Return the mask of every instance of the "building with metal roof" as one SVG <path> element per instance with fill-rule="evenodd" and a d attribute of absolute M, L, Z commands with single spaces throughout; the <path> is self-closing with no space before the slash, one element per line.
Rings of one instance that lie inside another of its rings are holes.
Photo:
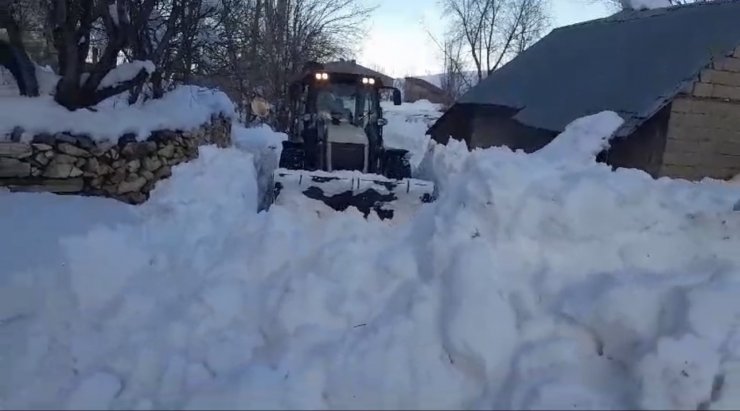
<path fill-rule="evenodd" d="M 359 64 L 354 60 L 340 60 L 338 61 L 334 61 L 323 64 L 324 67 L 327 71 L 334 72 L 350 73 L 360 75 L 377 78 L 386 86 L 393 86 L 394 82 L 394 78 Z"/>
<path fill-rule="evenodd" d="M 625 119 L 610 150 L 603 155 L 606 161 L 616 166 L 641 168 L 655 176 L 668 175 L 689 178 L 713 177 L 724 178 L 730 173 L 740 174 L 740 0 L 718 0 L 651 10 L 626 10 L 608 17 L 556 29 L 464 94 L 428 131 L 435 140 L 444 143 L 450 138 L 463 139 L 472 147 L 502 145 L 531 152 L 543 147 L 576 118 L 606 110 L 615 111 Z M 709 170 L 703 165 L 674 159 L 681 153 L 686 154 L 687 138 L 702 142 L 705 148 L 691 147 L 694 152 L 710 159 L 722 145 L 726 156 L 739 155 L 737 159 L 722 159 L 724 166 Z M 732 153 L 725 147 L 737 143 L 738 150 Z"/>

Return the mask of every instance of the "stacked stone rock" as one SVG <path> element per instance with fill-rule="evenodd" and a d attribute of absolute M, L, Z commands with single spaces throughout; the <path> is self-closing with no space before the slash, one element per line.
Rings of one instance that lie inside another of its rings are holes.
<path fill-rule="evenodd" d="M 163 130 L 154 132 L 144 141 L 137 141 L 133 135 L 124 135 L 115 143 L 97 143 L 87 136 L 64 133 L 34 135 L 27 144 L 20 141 L 26 139 L 22 130 L 17 130 L 5 141 L 0 141 L 0 186 L 6 186 L 12 191 L 41 191 L 109 197 L 133 204 L 140 204 L 148 198 L 157 181 L 169 177 L 173 166 L 197 158 L 199 145 L 214 144 L 220 147 L 231 146 L 231 122 L 227 118 L 214 116 L 210 122 L 193 131 L 177 131 Z"/>

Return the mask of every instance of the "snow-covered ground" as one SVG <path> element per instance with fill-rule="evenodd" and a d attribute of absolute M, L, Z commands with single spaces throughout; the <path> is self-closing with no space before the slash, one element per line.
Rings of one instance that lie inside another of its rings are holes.
<path fill-rule="evenodd" d="M 426 111 L 403 107 L 387 111 L 391 129 L 413 132 L 407 139 L 385 136 L 403 147 L 420 147 L 417 172 L 441 186 L 440 198 L 399 223 L 362 218 L 358 212 L 339 213 L 300 196 L 257 213 L 261 160 L 283 137 L 264 130 L 235 129 L 236 149 L 204 148 L 196 161 L 175 167 L 172 178 L 157 185 L 150 201 L 138 208 L 100 199 L 0 192 L 0 372 L 0 408 L 191 409 L 342 408 L 489 408 L 609 408 L 716 409 L 740 406 L 740 214 L 731 210 L 740 196 L 740 186 L 717 182 L 656 181 L 635 170 L 612 171 L 592 158 L 621 120 L 609 112 L 578 120 L 552 144 L 533 156 L 498 148 L 468 152 L 462 143 L 427 148 L 419 123 L 397 121 Z"/>

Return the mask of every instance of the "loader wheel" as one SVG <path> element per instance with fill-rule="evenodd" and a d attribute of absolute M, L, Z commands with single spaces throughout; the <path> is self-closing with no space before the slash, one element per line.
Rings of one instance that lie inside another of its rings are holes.
<path fill-rule="evenodd" d="M 288 141 L 283 141 L 283 147 L 279 163 L 279 167 L 282 168 L 294 170 L 300 170 L 305 168 L 305 150 L 302 144 Z"/>
<path fill-rule="evenodd" d="M 388 178 L 393 179 L 411 178 L 411 168 L 407 158 L 408 151 L 401 149 L 385 149 L 383 155 L 383 175 Z"/>

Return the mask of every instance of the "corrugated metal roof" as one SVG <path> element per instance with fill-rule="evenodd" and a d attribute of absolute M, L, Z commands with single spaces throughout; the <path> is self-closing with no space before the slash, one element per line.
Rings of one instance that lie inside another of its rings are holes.
<path fill-rule="evenodd" d="M 624 11 L 609 17 L 556 29 L 516 58 L 495 72 L 460 98 L 456 103 L 497 105 L 521 109 L 513 118 L 529 126 L 555 131 L 562 131 L 566 125 L 576 118 L 604 110 L 616 111 L 626 119 L 625 126 L 616 134 L 625 135 L 651 116 L 684 87 L 694 81 L 695 77 L 714 57 L 726 55 L 740 44 L 740 1 L 719 0 L 714 2 L 643 11 Z"/>

